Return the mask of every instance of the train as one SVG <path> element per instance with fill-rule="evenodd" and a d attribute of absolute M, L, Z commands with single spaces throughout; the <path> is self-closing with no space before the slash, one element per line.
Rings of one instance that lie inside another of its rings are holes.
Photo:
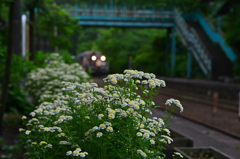
<path fill-rule="evenodd" d="M 89 72 L 93 74 L 107 74 L 109 70 L 109 62 L 107 60 L 106 56 L 101 53 L 100 51 L 88 50 L 81 53 L 77 56 L 77 60 L 82 66 L 85 70 L 85 71 Z"/>

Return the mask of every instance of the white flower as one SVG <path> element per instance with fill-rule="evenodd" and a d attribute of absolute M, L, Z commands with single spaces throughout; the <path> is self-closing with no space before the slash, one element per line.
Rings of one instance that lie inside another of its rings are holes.
<path fill-rule="evenodd" d="M 150 79 L 149 82 L 149 87 L 151 88 L 155 88 L 156 86 L 155 82 L 153 82 L 155 81 Z"/>
<path fill-rule="evenodd" d="M 99 128 L 98 126 L 94 126 L 91 130 L 90 132 L 93 132 L 100 129 Z"/>
<path fill-rule="evenodd" d="M 90 117 L 89 116 L 85 116 L 85 119 L 90 119 Z"/>
<path fill-rule="evenodd" d="M 174 152 L 173 156 L 172 154 L 173 157 L 177 155 L 178 156 L 181 158 L 183 158 L 182 154 L 178 152 Z"/>
<path fill-rule="evenodd" d="M 147 80 L 143 80 L 142 83 L 143 84 L 148 84 L 148 81 Z"/>
<path fill-rule="evenodd" d="M 104 124 L 106 124 L 107 126 L 111 126 L 113 125 L 109 122 L 104 122 Z"/>
<path fill-rule="evenodd" d="M 100 124 L 99 127 L 101 129 L 105 129 L 106 127 L 106 125 L 104 124 Z"/>
<path fill-rule="evenodd" d="M 52 148 L 52 144 L 46 144 L 48 145 L 44 148 Z"/>
<path fill-rule="evenodd" d="M 152 139 L 150 140 L 151 144 L 155 144 L 155 141 Z"/>
<path fill-rule="evenodd" d="M 108 116 L 109 119 L 114 119 L 115 117 L 116 116 L 112 113 L 111 112 Z"/>
<path fill-rule="evenodd" d="M 139 108 L 139 105 L 136 104 L 134 108 L 137 110 L 139 110 L 140 106 Z"/>
<path fill-rule="evenodd" d="M 48 142 L 42 141 L 38 144 L 40 145 L 47 144 L 47 143 Z"/>
<path fill-rule="evenodd" d="M 110 126 L 108 126 L 106 130 L 109 132 L 113 132 L 113 128 Z"/>
<path fill-rule="evenodd" d="M 98 132 L 96 135 L 96 137 L 100 138 L 103 134 L 102 132 Z"/>
<path fill-rule="evenodd" d="M 131 113 L 135 110 L 132 108 L 128 108 L 129 109 L 126 111 Z"/>
<path fill-rule="evenodd" d="M 25 129 L 21 128 L 19 128 L 19 132 L 25 131 Z"/>
<path fill-rule="evenodd" d="M 89 153 L 85 152 L 81 152 L 79 155 L 81 156 L 79 157 L 84 157 Z"/>
<path fill-rule="evenodd" d="M 116 78 L 112 78 L 111 80 L 110 78 L 110 83 L 113 84 L 117 84 L 117 79 Z"/>
<path fill-rule="evenodd" d="M 145 159 L 147 157 L 146 153 L 145 153 L 141 150 L 137 150 L 137 154 L 138 153 L 144 157 Z"/>
<path fill-rule="evenodd" d="M 173 142 L 173 139 L 170 137 L 165 135 L 161 135 L 161 137 L 167 141 L 169 145 L 171 142 Z"/>
<path fill-rule="evenodd" d="M 68 156 L 72 154 L 72 151 L 67 151 L 66 156 Z"/>
<path fill-rule="evenodd" d="M 170 137 L 170 133 L 169 129 L 165 128 L 163 129 Z"/>
<path fill-rule="evenodd" d="M 80 155 L 79 151 L 75 150 L 74 152 L 73 150 L 73 156 L 79 156 Z"/>
<path fill-rule="evenodd" d="M 103 116 L 104 118 L 104 115 L 103 114 L 99 114 L 98 117 L 98 118 L 100 121 Z"/>
<path fill-rule="evenodd" d="M 80 151 L 78 152 L 82 151 L 81 148 L 78 147 L 77 149 L 76 147 L 76 151 Z"/>
<path fill-rule="evenodd" d="M 135 106 L 135 102 L 133 101 L 129 101 L 129 103 L 128 103 L 130 107 L 134 107 Z"/>
<path fill-rule="evenodd" d="M 49 127 L 45 127 L 43 128 L 45 132 L 46 132 L 50 131 Z"/>
<path fill-rule="evenodd" d="M 126 117 L 127 117 L 127 115 L 126 111 L 123 110 L 121 113 L 121 116 Z"/>
<path fill-rule="evenodd" d="M 140 127 L 141 129 L 144 128 L 144 124 L 140 124 Z"/>
<path fill-rule="evenodd" d="M 136 135 L 140 137 L 141 135 L 142 137 L 142 133 L 141 132 L 137 132 L 137 134 Z"/>
<path fill-rule="evenodd" d="M 172 98 L 170 99 L 168 99 L 165 104 L 165 105 L 170 106 L 174 105 L 180 108 L 180 112 L 183 112 L 183 108 L 179 100 L 176 100 Z"/>
<path fill-rule="evenodd" d="M 149 136 L 149 133 L 144 133 L 143 137 L 145 138 L 149 138 L 150 134 Z"/>
<path fill-rule="evenodd" d="M 27 135 L 28 135 L 32 132 L 29 130 L 28 130 L 24 133 Z"/>
<path fill-rule="evenodd" d="M 112 114 L 110 113 L 115 114 L 115 110 L 114 110 L 110 108 L 105 109 L 109 112 L 107 113 L 109 113 Z M 109 107 L 110 107 L 110 106 L 109 105 Z"/>
<path fill-rule="evenodd" d="M 59 144 L 62 145 L 71 145 L 71 143 L 67 141 L 60 141 Z"/>
<path fill-rule="evenodd" d="M 36 114 L 35 112 L 32 112 L 31 111 L 30 116 L 34 117 Z"/>

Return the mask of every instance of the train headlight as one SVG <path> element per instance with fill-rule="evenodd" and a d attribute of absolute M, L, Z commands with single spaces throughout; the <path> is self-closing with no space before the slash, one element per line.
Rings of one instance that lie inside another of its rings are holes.
<path fill-rule="evenodd" d="M 97 58 L 94 54 L 91 58 L 92 61 L 96 61 Z"/>
<path fill-rule="evenodd" d="M 101 58 L 101 61 L 106 61 L 106 57 L 105 56 L 101 56 L 100 60 Z"/>

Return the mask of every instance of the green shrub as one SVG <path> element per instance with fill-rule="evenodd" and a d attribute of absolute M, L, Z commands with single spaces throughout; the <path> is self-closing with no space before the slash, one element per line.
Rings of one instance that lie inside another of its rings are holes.
<path fill-rule="evenodd" d="M 77 63 L 69 64 L 65 63 L 60 55 L 56 53 L 53 53 L 46 59 L 44 61 L 46 64 L 45 68 L 39 68 L 30 72 L 28 75 L 26 85 L 27 90 L 30 96 L 32 96 L 35 104 L 40 98 L 40 101 L 47 100 L 51 100 L 55 99 L 56 95 L 60 90 L 61 89 L 60 84 L 62 81 L 77 82 L 81 83 L 89 80 L 89 76 L 88 75 L 83 69 L 81 65 Z M 41 95 L 44 94 L 43 96 Z"/>

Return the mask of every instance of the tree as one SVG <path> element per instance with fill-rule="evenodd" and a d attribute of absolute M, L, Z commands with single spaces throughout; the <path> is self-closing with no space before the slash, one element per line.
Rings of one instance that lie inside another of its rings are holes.
<path fill-rule="evenodd" d="M 30 32 L 30 52 L 31 54 L 30 59 L 34 60 L 34 53 L 39 50 L 39 42 L 43 39 L 48 39 L 48 41 L 50 41 L 52 47 L 57 47 L 62 50 L 66 50 L 70 48 L 71 44 L 70 37 L 79 26 L 78 24 L 77 26 L 77 21 L 71 17 L 70 16 L 66 11 L 59 6 L 52 0 L 24 0 L 24 11 L 25 11 L 29 12 L 30 19 L 29 23 L 30 27 Z"/>
<path fill-rule="evenodd" d="M 9 17 L 9 32 L 8 47 L 6 61 L 5 72 L 2 85 L 2 90 L 0 100 L 0 135 L 2 135 L 3 121 L 3 117 L 6 107 L 7 98 L 9 82 L 10 77 L 11 67 L 12 57 L 13 53 L 16 53 L 20 51 L 22 49 L 19 49 L 20 42 L 18 32 L 19 34 L 19 29 L 21 26 L 19 22 L 18 22 L 20 7 L 20 0 L 15 0 L 15 1 L 8 3 L 10 4 Z"/>
<path fill-rule="evenodd" d="M 24 4 L 23 9 L 25 12 L 29 12 L 29 40 L 30 54 L 31 52 L 30 59 L 33 60 L 34 60 L 34 53 L 36 52 L 35 47 L 35 36 L 36 12 L 42 12 L 40 13 L 45 14 L 49 11 L 45 8 L 47 8 L 47 4 L 51 3 L 54 1 L 52 0 L 24 0 L 23 3 Z"/>
<path fill-rule="evenodd" d="M 80 27 L 77 23 L 77 20 L 71 17 L 67 11 L 63 9 L 59 6 L 55 4 L 51 5 L 47 6 L 48 13 L 43 16 L 39 16 L 40 21 L 39 23 L 39 27 L 40 35 L 43 37 L 48 37 L 48 39 L 51 39 L 51 45 L 52 47 L 56 47 L 61 50 L 67 50 L 72 47 L 72 43 L 70 39 L 71 35 L 75 33 L 76 33 L 76 31 L 80 29 Z M 54 34 L 54 28 L 57 28 L 57 34 Z"/>

